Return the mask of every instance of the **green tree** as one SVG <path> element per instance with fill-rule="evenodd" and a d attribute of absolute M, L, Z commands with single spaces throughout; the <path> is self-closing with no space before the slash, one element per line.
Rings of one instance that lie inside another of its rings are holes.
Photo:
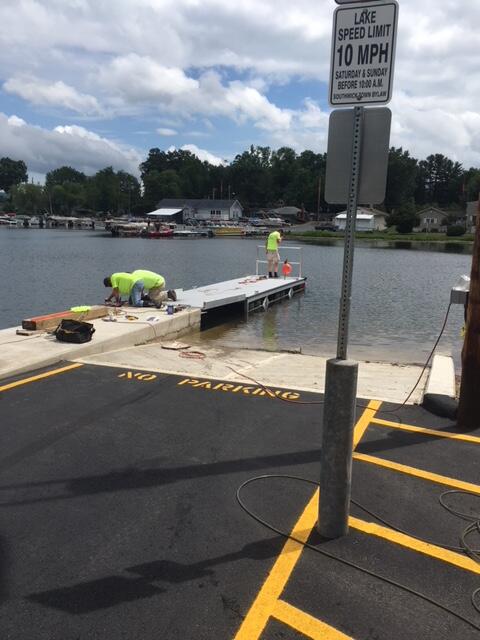
<path fill-rule="evenodd" d="M 156 171 L 152 171 L 147 174 L 144 179 L 144 205 L 147 211 L 155 210 L 160 200 L 164 198 L 178 198 L 182 196 L 180 181 L 179 177 L 176 171 L 172 170 L 166 170 L 161 172 Z"/>
<path fill-rule="evenodd" d="M 12 187 L 28 180 L 27 167 L 26 165 L 22 160 L 16 161 L 8 157 L 4 157 L 0 159 L 0 188 L 6 192 L 9 192 Z"/>
<path fill-rule="evenodd" d="M 118 176 L 111 166 L 98 171 L 93 177 L 88 179 L 85 186 L 86 192 L 86 201 L 91 208 L 106 213 L 116 213 L 119 211 L 120 199 L 120 182 Z"/>
<path fill-rule="evenodd" d="M 149 152 L 147 159 L 139 166 L 141 174 L 141 179 L 143 183 L 146 176 L 150 173 L 154 171 L 160 173 L 163 171 L 168 169 L 167 153 L 166 153 L 158 148 L 152 148 Z"/>
<path fill-rule="evenodd" d="M 392 147 L 389 151 L 387 181 L 385 203 L 385 207 L 390 211 L 393 209 L 401 207 L 412 200 L 415 192 L 418 161 L 410 156 L 409 151 L 402 148 L 398 148 Z"/>
<path fill-rule="evenodd" d="M 45 185 L 48 191 L 52 189 L 56 185 L 62 185 L 67 182 L 72 183 L 84 184 L 86 182 L 87 178 L 85 174 L 69 166 L 62 166 L 47 173 L 46 178 Z"/>
<path fill-rule="evenodd" d="M 86 194 L 85 185 L 77 182 L 72 182 L 66 181 L 62 184 L 54 184 L 48 191 L 45 187 L 45 191 L 49 200 L 49 207 L 51 212 L 66 215 L 70 215 L 74 209 L 84 207 L 86 203 Z"/>
<path fill-rule="evenodd" d="M 255 147 L 252 145 L 249 150 L 242 153 L 236 156 L 230 167 L 231 185 L 231 192 L 236 194 L 236 196 L 245 206 L 254 208 L 267 205 L 272 199 L 271 151 L 269 147 Z"/>
<path fill-rule="evenodd" d="M 393 213 L 388 216 L 388 225 L 395 225 L 397 232 L 402 234 L 411 233 L 414 227 L 419 225 L 419 220 L 413 199 L 410 200 L 402 205 Z"/>
<path fill-rule="evenodd" d="M 136 177 L 124 171 L 118 171 L 117 174 L 119 193 L 119 209 L 128 214 L 137 209 L 141 199 L 140 190 L 140 183 Z"/>
<path fill-rule="evenodd" d="M 480 169 L 471 168 L 465 173 L 464 182 L 464 193 L 466 201 L 471 201 L 478 200 L 480 192 Z"/>
<path fill-rule="evenodd" d="M 28 183 L 22 183 L 11 187 L 10 191 L 12 203 L 18 213 L 35 215 L 43 212 L 46 205 L 46 198 L 44 190 L 42 186 Z"/>
<path fill-rule="evenodd" d="M 287 205 L 297 201 L 297 195 L 291 187 L 292 183 L 296 182 L 296 176 L 298 169 L 296 152 L 292 149 L 288 147 L 282 147 L 277 150 L 272 152 L 271 157 L 271 164 L 272 186 L 274 196 L 277 201 L 282 201 Z"/>
<path fill-rule="evenodd" d="M 419 162 L 416 185 L 415 198 L 417 204 L 436 204 L 441 207 L 445 207 L 462 199 L 463 169 L 460 163 L 451 160 L 441 154 L 434 154 Z"/>
<path fill-rule="evenodd" d="M 327 157 L 326 153 L 320 154 L 315 153 L 309 150 L 304 150 L 298 157 L 298 164 L 300 168 L 298 179 L 304 181 L 301 197 L 297 199 L 297 203 L 303 203 L 307 211 L 317 213 L 317 208 L 324 211 L 328 206 L 324 199 L 326 164 Z M 302 173 L 303 169 L 307 173 Z"/>

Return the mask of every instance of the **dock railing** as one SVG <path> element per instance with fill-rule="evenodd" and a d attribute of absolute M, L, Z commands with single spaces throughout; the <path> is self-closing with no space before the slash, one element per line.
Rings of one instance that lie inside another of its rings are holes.
<path fill-rule="evenodd" d="M 297 277 L 302 278 L 303 249 L 303 247 L 289 246 L 287 245 L 279 247 L 280 261 L 279 266 L 280 274 L 281 274 L 281 264 L 286 256 L 282 256 L 284 251 L 299 251 L 299 257 L 298 261 L 290 261 L 289 259 L 289 264 L 293 267 L 298 267 L 298 274 L 299 275 L 295 276 L 293 268 L 290 277 Z M 257 245 L 256 273 L 257 277 L 259 274 L 259 264 L 268 264 L 267 260 L 260 259 L 260 250 L 264 250 L 262 251 L 265 252 L 265 245 Z"/>

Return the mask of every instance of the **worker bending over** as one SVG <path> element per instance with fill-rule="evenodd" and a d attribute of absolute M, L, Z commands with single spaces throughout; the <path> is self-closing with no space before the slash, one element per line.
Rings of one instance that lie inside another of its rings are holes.
<path fill-rule="evenodd" d="M 269 278 L 278 277 L 278 266 L 280 258 L 278 250 L 279 245 L 282 241 L 282 230 L 276 230 L 269 234 L 265 244 L 267 258 L 268 268 L 268 274 Z"/>
<path fill-rule="evenodd" d="M 117 272 L 104 279 L 104 286 L 113 288 L 109 297 L 104 300 L 109 303 L 112 299 L 120 305 L 122 296 L 128 296 L 130 304 L 136 307 L 151 306 L 152 304 L 159 309 L 163 301 L 167 299 L 176 300 L 176 292 L 172 290 L 165 291 L 165 279 L 160 275 L 150 271 L 144 270 L 137 270 L 131 273 L 123 272 Z"/>

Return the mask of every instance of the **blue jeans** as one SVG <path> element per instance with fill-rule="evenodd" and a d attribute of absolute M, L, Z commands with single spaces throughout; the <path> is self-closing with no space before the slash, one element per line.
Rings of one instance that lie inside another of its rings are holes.
<path fill-rule="evenodd" d="M 144 305 L 142 298 L 142 293 L 144 289 L 144 284 L 142 280 L 138 280 L 134 285 L 131 291 L 129 302 L 132 306 L 139 307 L 143 307 Z"/>

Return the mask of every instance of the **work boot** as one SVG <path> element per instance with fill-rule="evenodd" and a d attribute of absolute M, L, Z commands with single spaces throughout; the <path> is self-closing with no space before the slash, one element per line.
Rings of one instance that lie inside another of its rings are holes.
<path fill-rule="evenodd" d="M 268 275 L 269 278 L 272 278 L 273 276 L 272 272 L 269 272 Z"/>
<path fill-rule="evenodd" d="M 277 278 L 278 278 L 278 272 L 275 272 L 274 277 Z"/>
<path fill-rule="evenodd" d="M 177 296 L 175 290 L 168 290 L 167 295 L 168 299 L 173 300 L 171 301 L 175 301 L 177 300 Z"/>

